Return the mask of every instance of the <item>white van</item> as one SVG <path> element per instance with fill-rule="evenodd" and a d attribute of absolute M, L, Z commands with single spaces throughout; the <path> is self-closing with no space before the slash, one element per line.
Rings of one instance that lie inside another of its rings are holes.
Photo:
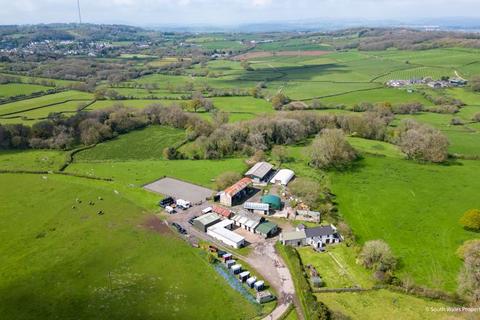
<path fill-rule="evenodd" d="M 178 206 L 185 210 L 191 207 L 191 203 L 188 201 L 182 199 L 178 199 L 176 202 L 177 206 Z"/>

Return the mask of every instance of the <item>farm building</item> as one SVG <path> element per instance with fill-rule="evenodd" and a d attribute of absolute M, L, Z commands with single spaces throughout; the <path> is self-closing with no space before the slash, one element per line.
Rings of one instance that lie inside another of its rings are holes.
<path fill-rule="evenodd" d="M 222 242 L 227 245 L 231 246 L 234 248 L 239 248 L 243 246 L 246 240 L 241 236 L 231 231 L 230 231 L 234 223 L 232 220 L 227 219 L 220 222 L 212 226 L 207 229 L 207 234 L 216 239 Z"/>
<path fill-rule="evenodd" d="M 311 245 L 313 248 L 318 249 L 322 248 L 325 244 L 339 243 L 341 240 L 336 228 L 332 225 L 327 226 L 322 226 L 311 228 L 305 228 L 306 240 L 307 244 Z"/>
<path fill-rule="evenodd" d="M 220 203 L 226 206 L 232 206 L 242 201 L 242 200 L 248 193 L 248 188 L 253 180 L 247 177 L 242 179 L 222 192 L 220 196 Z"/>
<path fill-rule="evenodd" d="M 221 216 L 228 219 L 233 215 L 231 211 L 229 209 L 214 205 L 213 207 L 212 205 L 212 211 L 220 216 Z"/>
<path fill-rule="evenodd" d="M 279 227 L 275 224 L 271 222 L 267 221 L 260 223 L 257 227 L 255 231 L 256 233 L 261 235 L 265 238 L 267 238 L 273 236 L 277 232 L 278 228 Z"/>
<path fill-rule="evenodd" d="M 240 211 L 231 219 L 235 221 L 235 225 L 241 227 L 246 230 L 251 232 L 254 233 L 256 228 L 260 223 L 264 221 L 263 217 L 258 216 L 255 214 L 245 211 Z"/>
<path fill-rule="evenodd" d="M 246 172 L 245 176 L 250 178 L 256 183 L 266 182 L 270 176 L 271 172 L 272 174 L 273 165 L 270 164 L 266 162 L 258 162 L 251 168 Z"/>
<path fill-rule="evenodd" d="M 279 197 L 275 195 L 266 195 L 262 197 L 261 198 L 261 202 L 269 205 L 271 209 L 276 210 L 280 210 L 282 207 L 282 203 L 280 197 Z"/>
<path fill-rule="evenodd" d="M 281 243 L 285 245 L 298 246 L 310 245 L 317 250 L 322 249 L 324 245 L 329 244 L 335 243 L 339 243 L 342 239 L 338 233 L 336 228 L 332 225 L 326 226 L 322 226 L 311 228 L 307 228 L 303 225 L 298 225 L 296 231 L 290 232 L 285 232 L 280 235 L 280 239 Z"/>
<path fill-rule="evenodd" d="M 193 220 L 193 226 L 199 230 L 203 232 L 206 232 L 209 227 L 214 225 L 220 222 L 220 217 L 215 213 L 211 212 L 211 213 L 206 214 L 199 217 Z"/>
<path fill-rule="evenodd" d="M 306 245 L 306 234 L 304 230 L 295 230 L 297 231 L 287 232 L 283 232 L 280 236 L 280 240 L 283 245 L 288 245 L 296 247 Z"/>
<path fill-rule="evenodd" d="M 270 211 L 270 205 L 267 203 L 246 202 L 245 202 L 244 205 L 244 209 L 245 209 L 254 213 L 259 214 L 268 215 Z"/>
<path fill-rule="evenodd" d="M 280 169 L 270 181 L 273 184 L 279 184 L 285 186 L 292 180 L 295 175 L 294 171 L 287 169 Z"/>

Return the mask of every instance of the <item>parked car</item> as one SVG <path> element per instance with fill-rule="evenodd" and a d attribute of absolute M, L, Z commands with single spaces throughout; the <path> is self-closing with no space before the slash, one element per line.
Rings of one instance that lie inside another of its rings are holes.
<path fill-rule="evenodd" d="M 172 206 L 170 205 L 175 204 L 175 200 L 171 197 L 168 197 L 163 199 L 159 202 L 159 206 L 163 208 L 166 208 L 168 206 Z"/>
<path fill-rule="evenodd" d="M 198 216 L 193 216 L 195 217 L 190 218 L 188 221 L 189 224 L 193 225 L 194 221 L 197 217 Z"/>
<path fill-rule="evenodd" d="M 175 214 L 176 212 L 176 211 L 173 207 L 169 206 L 166 206 L 165 209 L 166 212 L 170 214 Z"/>
<path fill-rule="evenodd" d="M 171 224 L 177 229 L 177 231 L 181 234 L 185 234 L 187 233 L 185 229 L 179 224 L 174 222 L 174 223 Z"/>

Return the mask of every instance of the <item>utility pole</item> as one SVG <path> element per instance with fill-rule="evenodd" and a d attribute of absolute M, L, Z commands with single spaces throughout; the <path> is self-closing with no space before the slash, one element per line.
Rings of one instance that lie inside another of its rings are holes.
<path fill-rule="evenodd" d="M 82 24 L 82 18 L 81 13 L 80 0 L 77 0 L 78 15 L 79 19 L 79 24 Z"/>

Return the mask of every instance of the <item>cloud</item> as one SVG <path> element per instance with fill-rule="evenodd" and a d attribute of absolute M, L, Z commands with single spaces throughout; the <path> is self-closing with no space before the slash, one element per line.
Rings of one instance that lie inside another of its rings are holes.
<path fill-rule="evenodd" d="M 474 17 L 480 15 L 480 1 L 475 0 L 334 0 L 81 0 L 82 13 L 85 21 L 99 23 L 125 23 L 138 25 L 157 24 L 185 24 L 198 23 L 223 25 L 247 22 L 282 21 L 320 18 L 340 19 L 349 18 L 364 19 L 408 19 L 416 17 L 436 17 L 461 16 Z M 77 18 L 76 5 L 76 0 L 0 0 L 0 23 L 6 24 L 50 22 L 75 22 Z"/>

